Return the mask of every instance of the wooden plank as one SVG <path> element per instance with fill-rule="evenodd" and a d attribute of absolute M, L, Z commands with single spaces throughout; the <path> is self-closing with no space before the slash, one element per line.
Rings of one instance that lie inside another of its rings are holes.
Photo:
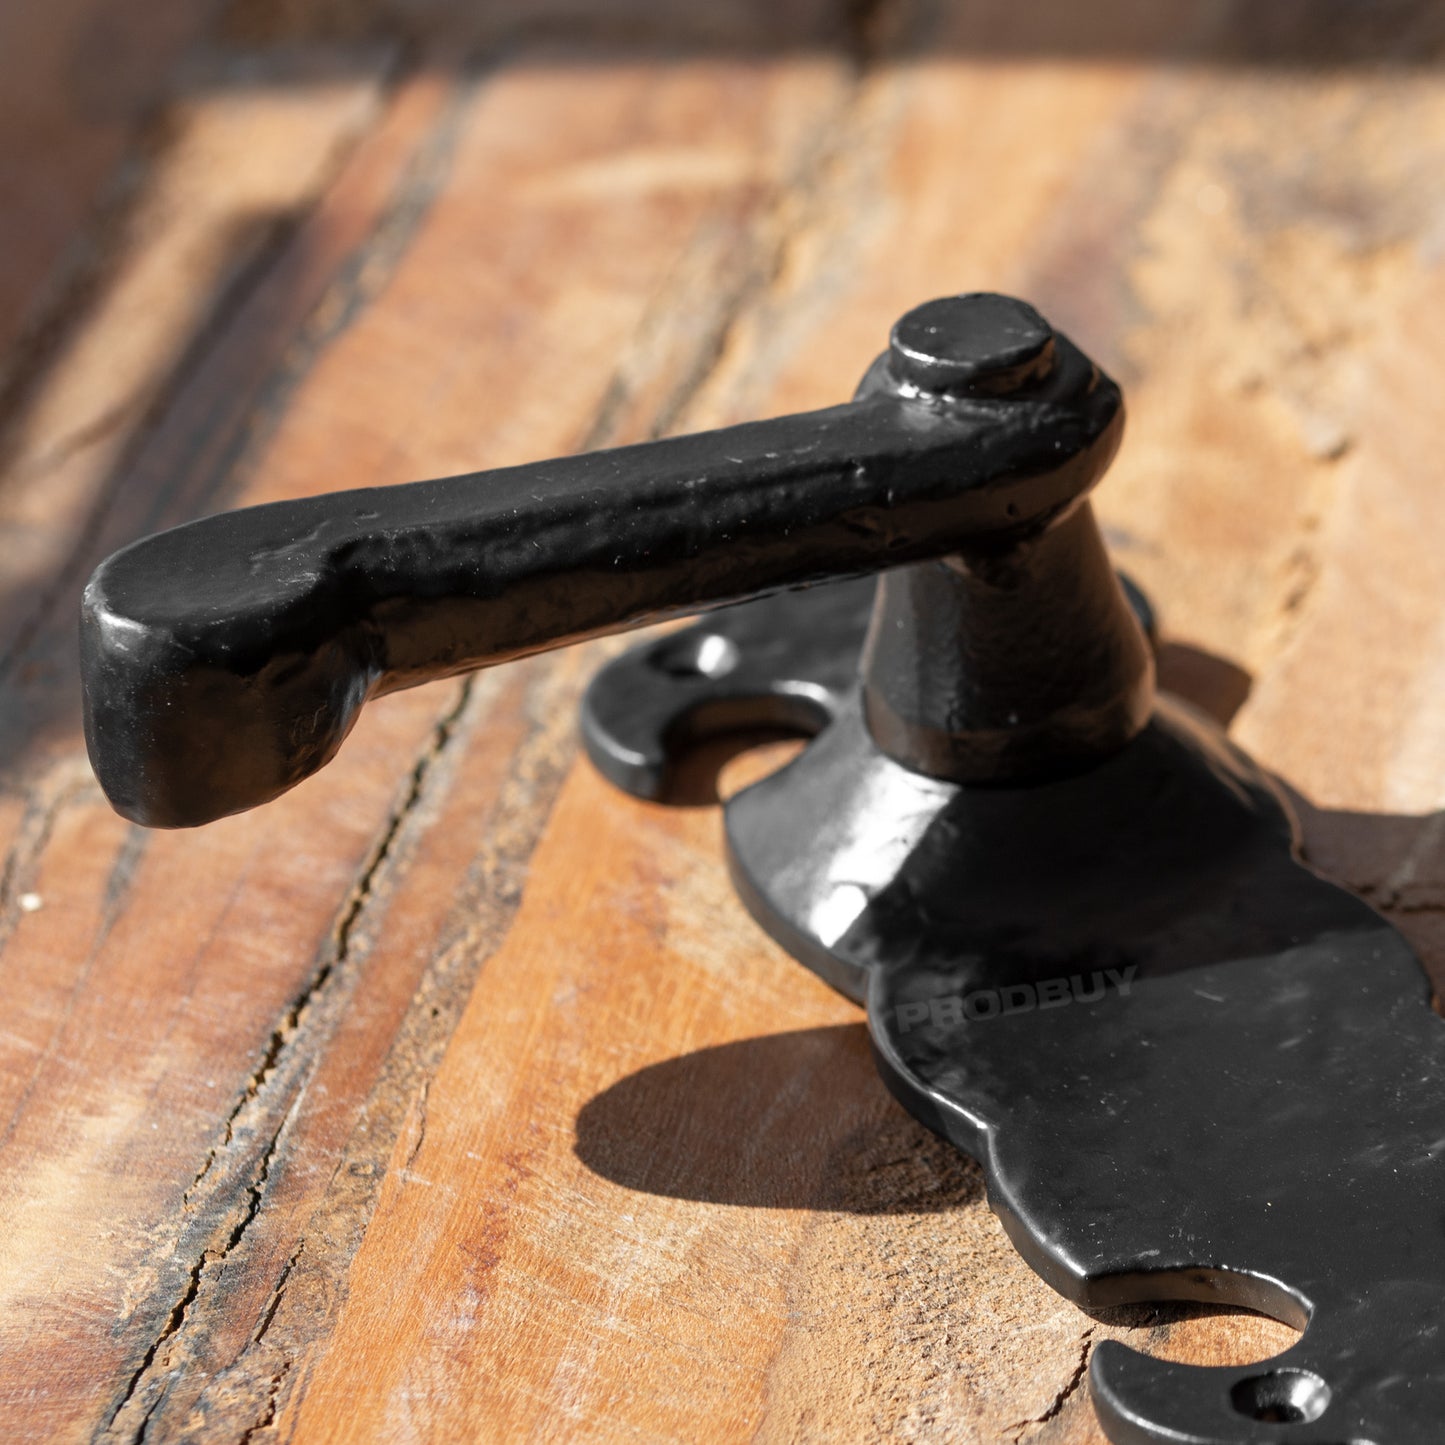
<path fill-rule="evenodd" d="M 149 840 L 110 814 L 87 775 L 79 745 L 72 618 L 87 556 L 105 545 L 104 511 L 144 503 L 145 414 L 195 330 L 203 334 L 249 267 L 266 257 L 278 211 L 305 207 L 330 174 L 331 155 L 363 116 L 378 75 L 330 76 L 308 89 L 306 71 L 286 62 L 278 73 L 298 85 L 272 112 L 243 93 L 185 102 L 174 113 L 174 144 L 151 165 L 151 189 L 110 269 L 110 285 L 49 385 L 33 387 L 15 423 L 4 489 L 7 662 L 1 711 L 7 736 L 4 894 L 5 978 L 15 1002 L 0 1074 L 7 1109 L 5 1197 L 13 1224 L 4 1253 L 6 1395 L 22 1407 L 6 1421 L 20 1437 L 86 1433 L 127 1350 L 144 1354 L 144 1340 L 119 1338 L 115 1328 L 159 1264 L 170 1223 L 153 1198 L 197 1172 L 229 1100 L 264 1048 L 277 1003 L 240 1029 L 225 1004 L 189 993 L 186 964 L 205 954 L 235 892 L 214 865 L 228 858 L 243 876 L 265 840 L 211 839 L 209 855 L 169 840 L 147 859 Z M 286 906 L 271 892 L 271 911 L 247 943 L 279 942 L 272 991 L 290 998 L 315 967 L 316 940 L 286 933 Z M 375 844 L 366 821 L 331 818 L 311 840 L 343 897 Z M 164 902 L 150 923 L 126 907 L 137 874 Z M 182 1097 L 166 1096 L 157 1081 L 187 1058 L 190 1075 L 170 1074 Z M 379 780 L 385 797 L 395 788 L 390 755 Z M 199 890 L 177 901 L 177 869 Z M 202 410 L 190 426 L 215 426 L 215 413 Z M 152 974 L 172 975 L 170 990 L 154 988 Z M 32 1368 L 21 1368 L 22 1339 Z"/>
<path fill-rule="evenodd" d="M 149 158 L 145 182 L 121 235 L 113 238 L 106 287 L 91 297 L 84 322 L 60 349 L 64 360 L 44 379 L 29 375 L 26 402 L 9 420 L 0 479 L 0 522 L 9 543 L 0 559 L 0 656 L 5 674 L 48 666 L 34 636 L 56 607 L 58 590 L 70 602 L 111 507 L 133 505 L 146 482 L 136 473 L 137 452 L 157 410 L 187 374 L 213 329 L 241 304 L 288 233 L 332 178 L 338 159 L 374 114 L 387 57 L 378 51 L 343 71 L 324 54 L 298 54 L 253 72 L 245 84 L 213 62 L 210 87 L 188 93 L 170 107 L 167 143 Z"/>
<path fill-rule="evenodd" d="M 605 932 L 646 905 L 601 879 L 532 928 L 522 914 L 429 1090 L 423 1149 L 395 1157 L 383 1208 L 359 1256 L 341 1336 L 311 1385 L 298 1433 L 336 1439 L 365 1418 L 509 1435 L 569 1410 L 572 1429 L 621 1434 L 898 1432 L 915 1424 L 987 1440 L 1062 1416 L 1090 1343 L 1110 1332 L 1161 1348 L 1157 1329 L 1121 1321 L 1089 1323 L 1026 1276 L 963 1185 L 951 1194 L 992 1247 L 982 1271 L 986 1293 L 1017 1308 L 979 1329 L 978 1239 L 959 1227 L 952 1260 L 931 1221 L 911 1223 L 932 1249 L 903 1252 L 909 1231 L 892 1217 L 822 1258 L 847 1279 L 833 1290 L 812 1283 L 828 1274 L 784 1223 L 736 1220 L 722 1202 L 600 1197 L 551 1121 L 569 1114 L 584 1122 L 599 1090 L 594 1052 L 626 1048 L 598 1023 L 579 1045 L 547 1013 L 552 994 L 587 988 L 597 1015 L 631 1017 L 630 995 L 668 999 L 686 962 L 672 958 L 643 984 L 599 972 L 598 952 L 652 962 L 656 949 Z M 726 358 L 713 402 L 687 415 L 708 420 L 835 399 L 848 384 L 830 369 L 869 355 L 863 319 L 903 309 L 914 285 L 927 292 L 997 284 L 1029 290 L 1136 371 L 1141 412 L 1154 394 L 1173 400 L 1142 443 L 1197 468 L 1184 515 L 1158 507 L 1172 476 L 1124 472 L 1121 539 L 1133 553 L 1169 559 L 1164 598 L 1202 628 L 1258 632 L 1261 654 L 1294 583 L 1285 560 L 1299 544 L 1292 516 L 1334 460 L 1294 396 L 1271 394 L 1245 410 L 1188 383 L 1259 339 L 1239 324 L 1239 275 L 1228 250 L 1211 263 L 1196 215 L 1213 207 L 1218 177 L 1197 155 L 1200 116 L 1218 104 L 1210 88 L 1242 91 L 1255 142 L 1278 123 L 1271 96 L 1250 77 L 1161 76 L 1064 65 L 979 66 L 959 61 L 930 76 L 910 70 L 880 79 L 862 102 L 847 167 L 865 176 L 906 177 L 912 206 L 895 203 L 898 227 L 838 220 L 862 191 L 856 173 L 839 182 L 845 199 L 815 198 L 835 273 L 802 272 L 799 300 L 766 298 L 731 360 L 740 382 L 729 393 Z M 631 856 L 616 804 L 570 815 L 573 780 L 547 832 L 537 876 L 586 877 L 586 861 L 563 840 L 585 837 L 665 893 L 689 876 Z M 1290 1337 L 1281 1327 L 1206 1319 L 1176 1329 L 1175 1347 L 1201 1359 L 1266 1355 Z M 1131 316 L 1134 254 L 1155 228 L 1178 236 L 1171 309 Z M 638 1238 L 670 1239 L 684 1223 L 708 1239 L 684 1287 L 675 1266 L 640 1275 L 622 1252 Z M 1202 334 L 1202 357 L 1147 350 L 1145 343 L 1225 302 L 1232 328 Z M 787 964 L 752 1017 L 736 1018 L 728 1042 L 782 1023 L 824 1027 L 830 1014 L 779 1017 Z M 744 979 L 760 944 L 733 911 L 716 932 L 730 943 L 724 977 Z M 706 1043 L 665 1016 L 646 1020 L 644 1047 L 686 1057 Z M 686 1324 L 695 1318 L 724 1320 L 725 1348 L 710 1339 L 709 1387 L 678 1388 L 703 1361 Z M 999 197 L 976 253 L 952 223 L 972 194 Z M 816 1312 L 805 1346 L 783 1338 L 792 1279 Z M 1274 483 L 1260 527 L 1220 526 L 1269 476 Z M 864 1285 L 872 1261 L 903 1255 L 906 1285 Z M 1201 593 L 1226 568 L 1233 616 L 1212 619 Z M 1066 141 L 1044 151 L 1010 119 L 1014 106 Z M 953 1341 L 952 1359 L 905 1347 L 893 1329 L 901 1316 L 920 1332 L 916 1347 Z M 1141 162 L 1134 137 L 1144 114 L 1167 125 Z M 1332 97 L 1302 83 L 1292 101 L 1302 114 L 1329 108 Z M 796 370 L 778 383 L 777 336 L 790 326 Z M 743 1008 L 731 993 L 700 993 L 719 1020 Z M 1359 262 L 1336 244 L 1342 302 Z M 820 1381 L 861 1376 L 865 1383 L 839 1401 Z M 1369 126 L 1405 115 L 1377 92 Z M 883 159 L 862 149 L 892 110 Z M 1268 251 L 1268 219 L 1235 248 Z M 1180 441 L 1212 429 L 1220 438 L 1211 454 Z M 1089 1416 L 1071 1405 L 1067 1428 L 1088 1439 Z M 1091 228 L 1064 218 L 1088 201 L 1098 210 Z M 545 972 L 558 956 L 578 955 L 575 975 Z M 750 1069 L 721 1073 L 745 1098 Z M 1102 235 L 1123 236 L 1119 256 L 1100 255 Z M 747 1279 L 744 1317 L 725 1309 Z M 955 135 L 977 138 L 962 166 Z M 747 1250 L 735 1275 L 711 1274 Z M 641 1128 L 677 1129 L 670 1112 Z M 1273 337 L 1276 356 L 1302 338 Z M 479 1098 L 500 1117 L 476 1121 Z M 758 1259 L 788 1259 L 772 1276 Z M 519 1073 L 544 1058 L 540 1080 Z M 625 1273 L 628 1298 L 610 1288 Z M 703 985 L 688 971 L 689 999 Z"/>
<path fill-rule="evenodd" d="M 1115 549 L 1160 598 L 1175 638 L 1165 673 L 1204 704 L 1240 714 L 1244 739 L 1306 791 L 1311 853 L 1391 909 L 1441 966 L 1440 587 L 1429 544 L 1441 521 L 1428 479 L 1441 295 L 1430 198 L 1445 144 L 1445 86 L 1431 68 L 1320 72 L 1218 63 L 1279 55 L 1277 35 L 1203 3 L 1174 31 L 1153 6 L 1097 6 L 1077 58 L 1018 6 L 880 7 L 846 25 L 825 6 L 699 7 L 680 20 L 641 0 L 597 23 L 586 51 L 516 43 L 488 70 L 466 57 L 530 17 L 502 6 L 478 20 L 438 7 L 418 64 L 384 89 L 385 49 L 309 61 L 266 86 L 193 96 L 135 214 L 147 218 L 67 356 L 26 401 L 23 456 L 0 495 L 31 540 L 0 576 L 52 592 L 24 624 L 0 708 L 10 790 L 1 793 L 0 941 L 11 1012 L 0 1040 L 0 1407 L 8 1438 L 718 1437 L 1097 1441 L 1082 1371 L 1100 1337 L 1200 1362 L 1264 1358 L 1292 1336 L 1268 1320 L 1172 1310 L 1082 1316 L 1021 1264 L 982 1201 L 977 1170 L 907 1120 L 872 1075 L 858 1014 L 758 935 L 725 886 L 714 810 L 652 808 L 616 796 L 573 758 L 572 709 L 597 647 L 376 704 L 330 770 L 269 810 L 186 836 L 141 835 L 103 807 L 79 757 L 70 619 L 88 563 L 134 533 L 222 505 L 472 468 L 842 398 L 898 313 L 924 294 L 990 285 L 1030 294 L 1124 376 L 1133 413 L 1129 444 L 1102 497 Z M 290 39 L 335 24 L 301 6 L 233 11 L 231 34 Z M 244 229 L 248 204 L 295 230 Z M 1354 20 L 1364 53 L 1379 54 L 1377 20 Z"/>
<path fill-rule="evenodd" d="M 0 359 L 0 406 L 29 387 L 67 313 L 83 305 L 88 282 L 105 257 L 104 232 L 126 205 L 125 156 L 144 143 L 156 100 L 174 64 L 203 30 L 211 6 L 179 0 L 155 0 L 124 15 L 98 0 L 59 0 L 42 6 L 7 6 L 0 14 L 0 212 Z"/>
<path fill-rule="evenodd" d="M 1048 1294 L 1012 1256 L 966 1173 L 932 1158 L 921 1134 L 901 1153 L 953 1207 L 944 1230 L 905 1165 L 883 1212 L 827 1196 L 810 1166 L 846 1195 L 847 1162 L 828 1150 L 835 1124 L 864 1159 L 869 1078 L 785 1035 L 779 1060 L 766 1047 L 785 1028 L 826 1037 L 838 1004 L 820 995 L 802 1009 L 807 983 L 745 924 L 723 890 L 700 902 L 695 837 L 692 818 L 657 819 L 574 776 L 545 834 L 527 906 L 489 969 L 427 1094 L 425 1138 L 398 1145 L 379 1213 L 357 1259 L 339 1337 L 310 1380 L 295 1427 L 300 1438 L 339 1439 L 365 1422 L 390 1432 L 516 1434 L 560 1419 L 581 1436 L 920 1434 L 979 1439 L 1097 1439 L 1079 1373 L 1095 1340 L 1111 1335 L 1163 1354 L 1216 1362 L 1265 1357 L 1293 1337 L 1286 1328 L 1247 1317 L 1130 1314 L 1092 1321 Z M 703 423 L 837 399 L 878 340 L 864 328 L 927 292 L 996 285 L 1035 295 L 1129 378 L 1136 426 L 1106 509 L 1117 545 L 1193 642 L 1239 671 L 1267 668 L 1287 636 L 1312 567 L 1309 518 L 1327 505 L 1353 413 L 1352 370 L 1369 364 L 1388 296 L 1415 285 L 1424 264 L 1392 239 L 1412 225 L 1378 160 L 1408 125 L 1410 165 L 1439 154 L 1438 84 L 1421 80 L 1407 98 L 1386 82 L 1035 62 L 954 61 L 883 71 L 860 96 L 831 184 L 790 240 L 809 259 L 738 321 L 708 390 L 683 420 Z M 811 1099 L 822 1067 L 841 1121 L 800 1108 L 777 1138 L 820 1137 L 818 1154 L 800 1162 L 780 1143 L 754 1194 L 717 1185 L 748 1173 L 727 1147 L 725 1118 L 764 1114 L 763 1099 Z M 1278 140 L 1327 128 L 1361 197 L 1343 233 L 1334 196 L 1304 192 L 1287 209 L 1269 199 L 1306 158 Z M 674 889 L 677 912 L 710 918 L 711 934 L 658 957 Z M 826 1225 L 757 1209 L 766 1202 L 825 1211 Z M 554 998 L 587 997 L 589 1021 L 555 1017 Z M 963 234 L 957 220 L 986 195 L 987 225 Z M 593 849 L 627 866 L 599 874 Z M 1170 661 L 1183 682 L 1191 654 L 1179 649 Z M 634 839 L 667 829 L 644 857 Z M 780 972 L 757 975 L 761 952 Z M 881 179 L 901 194 L 868 194 Z"/>
<path fill-rule="evenodd" d="M 1434 390 L 1440 377 L 1436 332 L 1445 317 L 1445 276 L 1437 263 L 1418 275 L 1380 322 L 1372 363 L 1351 423 L 1356 442 L 1342 468 L 1334 505 L 1317 533 L 1318 581 L 1280 656 L 1240 717 L 1240 736 L 1298 790 L 1305 808 L 1305 844 L 1312 863 L 1361 892 L 1410 938 L 1440 991 L 1445 988 L 1445 593 L 1439 541 L 1445 534 L 1445 501 L 1430 457 L 1440 441 Z"/>
<path fill-rule="evenodd" d="M 328 205 L 287 244 L 275 246 L 276 205 L 289 190 L 293 211 L 304 212 L 321 183 L 333 180 L 327 161 L 368 108 L 378 77 L 374 71 L 355 87 L 281 104 L 282 126 L 269 121 L 273 143 L 283 156 L 266 168 L 252 155 L 248 167 L 255 189 L 231 186 L 236 151 L 248 152 L 267 135 L 253 104 L 232 100 L 200 109 L 192 144 L 177 145 L 175 172 L 163 167 L 155 177 L 159 213 L 117 266 L 116 285 L 97 319 L 98 341 L 77 343 L 75 365 L 36 397 L 19 426 L 18 460 L 6 480 L 6 519 L 23 543 L 7 556 L 5 614 L 12 619 L 0 679 L 7 691 L 0 724 L 9 778 L 34 776 L 49 761 L 73 751 L 79 742 L 74 616 L 85 577 L 100 558 L 145 530 L 171 525 L 221 505 L 240 491 L 235 468 L 251 435 L 269 425 L 266 405 L 284 394 L 298 333 L 386 215 L 395 188 L 436 125 L 447 87 L 428 78 L 402 89 L 328 192 Z M 207 204 L 178 203 L 196 190 L 197 171 L 209 172 L 216 187 Z M 273 201 L 258 232 L 253 202 L 269 190 Z M 112 353 L 127 355 L 135 371 L 115 371 Z M 78 416 L 89 425 L 68 432 L 66 419 Z M 178 297 L 166 292 L 172 277 L 179 281 Z M 220 294 L 194 297 L 210 283 Z"/>
<path fill-rule="evenodd" d="M 367 967 L 372 919 L 383 913 L 387 873 L 436 819 L 428 804 L 451 740 L 501 713 L 501 750 L 482 753 L 464 817 L 492 818 L 500 837 L 465 855 L 491 882 L 523 856 L 572 733 L 570 709 L 551 700 L 559 678 L 576 688 L 576 662 L 564 662 L 441 702 L 433 690 L 384 703 L 348 743 L 349 765 L 274 811 L 187 838 L 132 839 L 124 868 L 109 858 L 93 827 L 125 833 L 83 785 L 33 837 L 33 849 L 10 870 L 15 896 L 70 875 L 73 845 L 101 871 L 73 885 L 113 899 L 113 917 L 91 925 L 88 951 L 61 942 L 69 997 L 36 1020 L 21 1078 L 6 1186 L 16 1229 L 6 1243 L 5 1399 L 18 1435 L 167 1433 L 199 1411 L 244 1431 L 263 1418 L 276 1388 L 260 1336 L 298 1259 L 297 1236 L 340 1169 L 347 1179 L 326 1196 L 341 1256 L 368 1213 L 364 1130 L 386 1119 L 385 1101 L 367 1101 L 378 1070 L 409 1078 L 445 1029 L 476 963 L 437 946 Z M 559 111 L 588 115 L 571 65 L 527 58 L 507 72 L 479 76 L 424 70 L 400 91 L 311 218 L 211 346 L 132 461 L 132 478 L 93 545 L 218 503 L 336 486 L 414 474 L 504 458 L 509 445 L 564 451 L 595 431 L 619 393 L 613 364 L 693 245 L 725 264 L 748 265 L 748 219 L 773 197 L 842 68 L 807 64 L 779 79 L 730 64 L 667 76 L 636 60 L 596 77 L 592 98 L 616 118 L 611 128 L 540 124 Z M 11 942 L 20 978 L 43 974 L 50 960 L 42 907 Z M 656 358 L 689 366 L 718 312 L 704 307 Z M 564 269 L 536 265 L 582 226 L 597 233 L 592 255 Z M 31 650 L 68 662 L 69 626 L 47 620 Z M 422 895 L 426 937 L 446 925 L 431 891 Z M 433 279 L 443 272 L 478 283 L 438 299 Z M 727 97 L 750 105 L 751 128 L 725 123 Z M 75 745 L 70 706 L 52 713 L 61 739 Z M 399 1116 L 371 1150 L 389 1151 Z M 652 382 L 636 362 L 621 381 Z"/>

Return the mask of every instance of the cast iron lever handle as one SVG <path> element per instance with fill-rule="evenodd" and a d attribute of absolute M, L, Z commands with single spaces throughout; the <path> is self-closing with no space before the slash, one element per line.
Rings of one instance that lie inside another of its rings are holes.
<path fill-rule="evenodd" d="M 1420 964 L 1387 921 L 1299 860 L 1296 823 L 1276 786 L 1204 719 L 1154 692 L 1150 650 L 1106 557 L 1086 494 L 1112 458 L 1123 424 L 1119 389 L 1029 308 L 997 296 L 934 301 L 904 316 L 850 405 L 748 426 L 473 476 L 315 498 L 214 517 L 135 544 L 100 566 L 84 598 L 83 649 L 87 739 L 99 779 L 120 811 L 149 825 L 190 825 L 268 800 L 328 760 L 369 696 L 646 621 L 830 579 L 881 572 L 867 623 L 857 587 L 773 596 L 638 647 L 593 679 L 583 729 L 598 766 L 623 786 L 650 793 L 672 751 L 708 727 L 810 715 L 818 736 L 790 763 L 731 797 L 723 809 L 730 869 L 742 901 L 779 943 L 866 1008 L 874 1056 L 889 1087 L 918 1118 L 982 1162 L 990 1199 L 1026 1259 L 1064 1294 L 1088 1306 L 1199 1298 L 1262 1309 L 1304 1328 L 1302 1339 L 1268 1365 L 1200 1367 L 1159 1361 L 1104 1340 L 1091 1357 L 1090 1389 L 1110 1438 L 1121 1445 L 1363 1441 L 1435 1445 L 1445 1408 L 1439 1301 L 1445 1296 L 1445 1044 Z"/>
<path fill-rule="evenodd" d="M 267 802 L 328 762 L 369 697 L 590 637 L 783 589 L 960 554 L 978 559 L 1015 558 L 1075 506 L 1112 460 L 1123 426 L 1119 388 L 1027 305 L 997 296 L 973 295 L 928 303 L 903 317 L 851 403 L 815 412 L 551 461 L 394 487 L 346 491 L 215 515 L 133 543 L 98 567 L 83 597 L 82 652 L 86 736 L 94 768 L 114 807 L 150 826 L 191 826 Z M 1014 606 L 1014 631 L 1060 619 L 1062 650 L 1076 626 L 1084 653 L 1098 661 L 1099 607 L 1071 623 L 1079 550 L 1066 565 L 1048 557 L 1013 570 L 1048 572 L 1029 588 L 1039 606 Z M 1115 648 L 1127 677 L 1091 684 L 1115 695 L 1113 734 L 1142 726 L 1140 647 Z M 1089 587 L 1094 593 L 1103 553 L 1090 520 Z"/>

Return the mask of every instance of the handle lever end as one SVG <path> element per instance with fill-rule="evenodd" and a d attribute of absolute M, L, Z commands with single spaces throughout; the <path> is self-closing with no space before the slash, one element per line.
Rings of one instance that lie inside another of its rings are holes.
<path fill-rule="evenodd" d="M 131 575 L 155 577 L 166 560 L 165 533 L 113 556 L 96 571 L 86 589 L 81 609 L 80 636 L 84 731 L 92 766 L 109 801 L 124 818 L 154 828 L 197 826 L 266 803 L 331 761 L 373 688 L 373 673 L 359 660 L 354 636 L 345 630 L 302 652 L 273 649 L 256 668 L 243 656 L 205 649 L 205 633 L 123 605 Z"/>

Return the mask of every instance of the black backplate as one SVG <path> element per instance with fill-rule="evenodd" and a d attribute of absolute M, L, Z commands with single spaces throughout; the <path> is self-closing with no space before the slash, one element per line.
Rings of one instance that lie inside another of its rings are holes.
<path fill-rule="evenodd" d="M 767 931 L 834 986 L 865 1003 L 881 1075 L 908 1110 L 984 1165 L 991 1202 L 1023 1256 L 1059 1291 L 1088 1308 L 1158 1300 L 1199 1300 L 1256 1308 L 1307 1329 L 1293 1349 L 1263 1365 L 1216 1369 L 1158 1361 L 1108 1341 L 1095 1349 L 1089 1378 L 1095 1404 L 1112 1441 L 1422 1445 L 1445 1438 L 1445 1040 L 1419 961 L 1382 917 L 1298 861 L 1293 822 L 1277 789 L 1209 722 L 1165 700 L 1144 732 L 1109 760 L 1075 777 L 1024 788 L 969 786 L 912 773 L 879 751 L 860 718 L 854 674 L 875 584 L 869 581 L 815 588 L 733 608 L 628 652 L 600 672 L 585 701 L 584 736 L 595 763 L 617 784 L 644 797 L 665 796 L 670 758 L 698 736 L 763 723 L 819 734 L 793 763 L 733 798 L 725 811 L 731 865 L 740 896 Z"/>

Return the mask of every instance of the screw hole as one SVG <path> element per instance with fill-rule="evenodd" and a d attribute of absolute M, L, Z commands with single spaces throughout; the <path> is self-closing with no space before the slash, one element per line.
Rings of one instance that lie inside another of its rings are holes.
<path fill-rule="evenodd" d="M 1301 1370 L 1277 1370 L 1240 1380 L 1231 1390 L 1231 1401 L 1236 1411 L 1264 1423 L 1307 1423 L 1315 1421 L 1322 1415 L 1330 1400 L 1330 1390 L 1322 1379 L 1310 1372 Z"/>
<path fill-rule="evenodd" d="M 719 678 L 733 671 L 739 662 L 739 650 L 731 640 L 721 635 L 685 633 L 662 640 L 647 659 L 654 668 L 671 676 L 682 678 L 693 677 Z"/>

